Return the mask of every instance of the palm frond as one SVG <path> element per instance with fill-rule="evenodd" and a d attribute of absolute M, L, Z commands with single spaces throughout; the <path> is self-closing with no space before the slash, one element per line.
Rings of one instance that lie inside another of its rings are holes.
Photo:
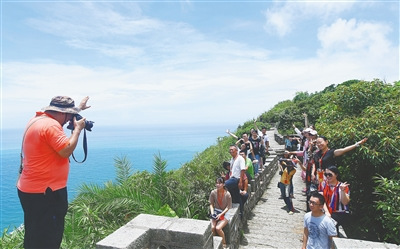
<path fill-rule="evenodd" d="M 116 168 L 116 180 L 119 184 L 123 184 L 130 176 L 132 172 L 132 167 L 131 163 L 127 158 L 126 156 L 120 157 L 118 157 L 118 156 L 114 158 L 114 165 Z"/>

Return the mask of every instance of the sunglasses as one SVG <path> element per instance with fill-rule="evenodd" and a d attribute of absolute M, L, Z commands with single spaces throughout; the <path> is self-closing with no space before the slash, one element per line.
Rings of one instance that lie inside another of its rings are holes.
<path fill-rule="evenodd" d="M 324 173 L 325 177 L 332 177 L 334 175 L 331 173 Z"/>

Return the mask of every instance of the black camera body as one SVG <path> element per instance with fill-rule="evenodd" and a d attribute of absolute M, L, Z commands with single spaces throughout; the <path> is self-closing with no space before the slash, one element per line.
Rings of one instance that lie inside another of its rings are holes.
<path fill-rule="evenodd" d="M 91 130 L 93 126 L 93 124 L 95 122 L 92 121 L 85 120 L 85 129 L 89 131 L 93 131 Z M 74 130 L 74 128 L 73 119 L 72 119 L 67 127 L 67 129 Z M 74 114 L 73 118 L 74 117 L 75 117 L 77 121 L 83 118 L 82 116 L 78 114 Z"/>

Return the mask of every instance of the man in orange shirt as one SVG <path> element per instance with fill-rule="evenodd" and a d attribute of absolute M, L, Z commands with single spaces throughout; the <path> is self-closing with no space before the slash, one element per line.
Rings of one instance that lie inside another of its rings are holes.
<path fill-rule="evenodd" d="M 59 248 L 61 243 L 64 229 L 64 219 L 67 212 L 68 205 L 66 184 L 68 179 L 69 167 L 69 157 L 73 152 L 77 144 L 81 130 L 85 128 L 85 117 L 77 121 L 74 115 L 81 111 L 90 107 L 86 105 L 89 97 L 85 97 L 81 102 L 79 107 L 75 107 L 74 100 L 66 96 L 56 96 L 51 101 L 49 106 L 43 108 L 43 112 L 37 112 L 35 116 L 28 123 L 24 136 L 22 147 L 23 158 L 20 176 L 17 183 L 18 194 L 24 214 L 24 226 L 25 230 L 24 243 L 24 248 Z M 74 129 L 69 139 L 64 132 L 63 127 L 69 121 L 73 123 Z"/>

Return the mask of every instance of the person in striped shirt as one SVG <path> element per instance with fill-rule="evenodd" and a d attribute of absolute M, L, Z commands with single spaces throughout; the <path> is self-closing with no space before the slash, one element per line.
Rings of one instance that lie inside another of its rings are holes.
<path fill-rule="evenodd" d="M 350 195 L 349 184 L 346 182 L 341 182 L 338 180 L 339 174 L 339 169 L 335 166 L 330 166 L 325 169 L 325 174 L 326 180 L 322 181 L 319 185 L 318 191 L 324 196 L 325 200 L 324 210 L 326 215 L 330 216 L 337 222 L 336 227 L 346 224 L 349 220 L 349 209 L 348 205 L 350 201 Z"/>

